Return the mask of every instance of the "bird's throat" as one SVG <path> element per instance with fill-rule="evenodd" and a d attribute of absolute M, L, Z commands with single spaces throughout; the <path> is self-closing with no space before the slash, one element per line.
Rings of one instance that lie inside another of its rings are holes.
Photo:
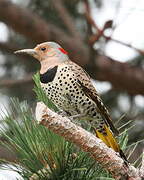
<path fill-rule="evenodd" d="M 46 72 L 50 69 L 52 69 L 52 68 L 61 64 L 60 60 L 56 57 L 49 57 L 51 58 L 47 58 L 46 60 L 43 60 L 40 62 L 41 64 L 40 74 L 44 74 Z"/>

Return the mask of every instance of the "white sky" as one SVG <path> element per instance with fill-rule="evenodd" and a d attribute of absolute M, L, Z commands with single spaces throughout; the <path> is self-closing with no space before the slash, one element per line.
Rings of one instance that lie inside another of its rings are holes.
<path fill-rule="evenodd" d="M 114 18 L 117 25 L 117 27 L 114 32 L 112 37 L 119 40 L 123 42 L 129 43 L 138 48 L 143 49 L 144 49 L 144 19 L 144 0 L 120 0 L 122 1 L 116 0 L 104 0 L 104 6 L 102 10 L 98 15 L 97 13 L 97 9 L 93 10 L 92 14 L 93 14 L 95 20 L 98 25 L 101 26 L 103 25 L 105 21 L 109 20 Z M 117 43 L 114 42 L 110 42 L 106 47 L 106 54 L 111 57 L 123 62 L 127 60 L 136 55 L 136 53 L 132 49 Z M 120 5 L 119 8 L 114 8 L 118 5 Z M 121 2 L 120 4 L 118 3 Z"/>
<path fill-rule="evenodd" d="M 16 171 L 0 169 L 0 180 L 23 180 L 23 179 Z M 14 166 L 13 169 L 16 169 Z"/>
<path fill-rule="evenodd" d="M 104 6 L 102 11 L 101 12 L 97 9 L 93 10 L 92 14 L 97 24 L 101 27 L 104 23 L 106 21 L 115 18 L 115 23 L 117 24 L 117 28 L 114 32 L 112 37 L 121 41 L 132 44 L 134 46 L 140 49 L 144 49 L 144 0 L 121 0 L 120 7 L 121 8 L 115 9 L 115 8 L 118 4 L 119 0 L 103 0 L 104 2 Z M 105 49 L 105 53 L 109 56 L 120 61 L 124 62 L 130 59 L 136 55 L 136 52 L 129 48 L 113 42 L 109 42 Z M 3 42 L 7 40 L 8 34 L 7 26 L 2 23 L 0 23 L 0 41 L 4 41 Z M 0 171 L 0 179 L 7 180 L 16 180 L 15 174 L 6 171 L 4 172 Z M 99 82 L 101 83 L 97 83 L 97 86 L 98 92 L 103 92 L 111 88 L 109 83 L 102 82 L 104 83 Z M 141 107 L 144 107 L 144 98 L 139 95 L 135 97 L 135 103 Z M 0 106 L 1 109 L 1 105 L 4 103 L 4 99 Z M 99 13 L 96 12 L 98 11 Z"/>
<path fill-rule="evenodd" d="M 5 42 L 7 40 L 8 36 L 8 31 L 7 27 L 4 23 L 0 22 L 0 40 L 1 42 Z"/>

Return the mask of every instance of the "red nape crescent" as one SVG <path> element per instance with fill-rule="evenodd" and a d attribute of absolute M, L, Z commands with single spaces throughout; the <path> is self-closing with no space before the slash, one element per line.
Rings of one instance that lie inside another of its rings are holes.
<path fill-rule="evenodd" d="M 69 53 L 62 48 L 59 48 L 59 49 L 63 54 L 67 54 Z"/>

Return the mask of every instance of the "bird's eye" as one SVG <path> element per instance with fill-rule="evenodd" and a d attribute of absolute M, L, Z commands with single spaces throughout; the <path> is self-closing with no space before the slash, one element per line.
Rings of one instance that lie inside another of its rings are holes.
<path fill-rule="evenodd" d="M 44 47 L 40 49 L 42 50 L 40 51 L 45 51 L 47 49 Z"/>

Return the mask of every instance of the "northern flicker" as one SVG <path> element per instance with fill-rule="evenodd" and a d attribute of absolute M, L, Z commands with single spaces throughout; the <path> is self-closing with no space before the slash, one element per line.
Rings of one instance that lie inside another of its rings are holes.
<path fill-rule="evenodd" d="M 81 118 L 82 120 L 86 120 L 90 122 L 92 126 L 95 130 L 96 136 L 102 140 L 108 147 L 110 147 L 120 154 L 120 155 L 126 162 L 126 158 L 115 138 L 115 135 L 118 135 L 118 131 L 114 126 L 112 122 L 108 111 L 102 102 L 100 97 L 91 82 L 90 76 L 86 73 L 84 69 L 70 60 L 67 53 L 61 46 L 54 42 L 45 42 L 38 45 L 33 49 L 29 49 L 19 50 L 14 53 L 25 53 L 32 56 L 38 60 L 41 64 L 40 73 L 40 80 L 41 86 L 50 100 L 61 110 L 65 112 L 68 116 L 77 117 L 77 119 Z"/>

